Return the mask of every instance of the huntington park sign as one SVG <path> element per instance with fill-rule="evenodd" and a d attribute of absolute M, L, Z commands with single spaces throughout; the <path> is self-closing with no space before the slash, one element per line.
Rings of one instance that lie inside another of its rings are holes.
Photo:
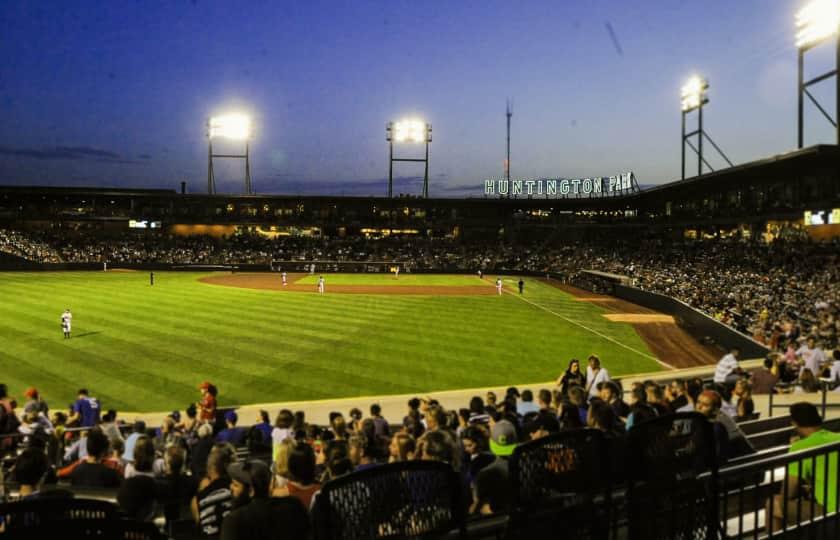
<path fill-rule="evenodd" d="M 579 178 L 575 179 L 515 179 L 509 181 L 505 179 L 488 179 L 484 181 L 484 195 L 513 195 L 556 197 L 597 197 L 623 195 L 637 192 L 639 189 L 633 171 L 615 176 Z"/>

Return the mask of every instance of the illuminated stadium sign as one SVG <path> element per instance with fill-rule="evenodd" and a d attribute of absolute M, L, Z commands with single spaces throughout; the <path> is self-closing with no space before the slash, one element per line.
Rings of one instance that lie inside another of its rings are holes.
<path fill-rule="evenodd" d="M 570 179 L 514 179 L 509 181 L 505 179 L 487 179 L 484 183 L 484 195 L 562 197 L 600 197 L 634 193 L 639 191 L 633 171 L 615 176 L 603 177 L 593 177 Z"/>

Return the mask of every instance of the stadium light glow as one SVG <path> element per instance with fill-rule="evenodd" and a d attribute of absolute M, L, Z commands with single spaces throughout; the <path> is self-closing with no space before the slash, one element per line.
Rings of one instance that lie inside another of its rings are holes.
<path fill-rule="evenodd" d="M 415 119 L 404 119 L 393 124 L 393 134 L 394 142 L 401 143 L 422 143 L 427 142 L 428 135 L 430 132 L 430 126 L 421 120 Z"/>
<path fill-rule="evenodd" d="M 801 9 L 796 15 L 796 46 L 801 49 L 813 46 L 837 33 L 840 28 L 840 0 L 814 0 Z"/>
<path fill-rule="evenodd" d="M 241 114 L 229 114 L 210 118 L 208 134 L 209 138 L 226 138 L 236 140 L 246 140 L 250 138 L 251 134 L 251 120 L 247 115 Z"/>
<path fill-rule="evenodd" d="M 706 95 L 706 91 L 709 86 L 708 82 L 700 76 L 695 75 L 691 77 L 681 89 L 681 107 L 684 113 L 695 109 L 708 102 Z"/>

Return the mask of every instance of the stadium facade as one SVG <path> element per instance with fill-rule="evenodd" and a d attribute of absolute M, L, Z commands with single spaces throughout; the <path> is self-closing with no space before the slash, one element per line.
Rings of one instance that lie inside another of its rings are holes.
<path fill-rule="evenodd" d="M 538 238 L 550 231 L 562 231 L 579 240 L 594 231 L 612 226 L 635 230 L 642 228 L 658 234 L 684 235 L 727 234 L 736 230 L 756 234 L 771 234 L 783 225 L 806 225 L 813 237 L 840 237 L 840 146 L 819 145 L 636 192 L 603 197 L 557 196 L 449 198 L 386 198 L 325 196 L 190 194 L 169 190 L 11 186 L 0 187 L 0 225 L 28 229 L 61 226 L 118 232 L 133 227 L 140 234 L 199 234 L 226 235 L 245 228 L 268 235 L 367 235 L 371 236 L 410 235 L 487 240 L 503 237 L 511 241 Z"/>

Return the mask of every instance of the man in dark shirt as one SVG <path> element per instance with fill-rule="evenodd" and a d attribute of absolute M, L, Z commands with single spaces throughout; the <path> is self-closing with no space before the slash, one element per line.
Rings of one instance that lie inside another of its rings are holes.
<path fill-rule="evenodd" d="M 83 388 L 78 391 L 78 399 L 73 403 L 72 410 L 72 415 L 68 420 L 68 424 L 74 424 L 80 427 L 92 427 L 97 425 L 100 420 L 100 405 L 97 398 L 90 397 L 87 389 Z"/>
<path fill-rule="evenodd" d="M 299 499 L 292 497 L 284 497 L 282 506 L 275 507 L 269 495 L 272 475 L 267 465 L 259 461 L 253 460 L 243 463 L 236 463 L 228 466 L 227 471 L 231 479 L 230 488 L 237 506 L 223 521 L 220 540 L 258 539 L 302 539 L 307 537 L 309 526 L 309 519 L 307 511 Z"/>
<path fill-rule="evenodd" d="M 672 412 L 679 412 L 688 411 L 689 402 L 686 393 L 686 382 L 682 379 L 676 379 L 671 382 L 666 391 L 666 399 Z"/>
<path fill-rule="evenodd" d="M 775 385 L 779 380 L 779 376 L 772 373 L 775 361 L 773 356 L 769 355 L 765 359 L 762 367 L 753 372 L 751 376 L 752 390 L 752 394 L 768 394 L 772 393 Z"/>
<path fill-rule="evenodd" d="M 623 423 L 629 415 L 630 411 L 629 405 L 623 401 L 619 387 L 615 382 L 611 381 L 602 383 L 599 393 L 599 397 L 608 404 L 613 411 L 615 417 Z"/>
<path fill-rule="evenodd" d="M 370 408 L 370 412 L 374 422 L 375 432 L 377 436 L 389 436 L 389 425 L 385 418 L 381 414 L 381 409 L 380 405 L 376 404 L 372 404 Z"/>
<path fill-rule="evenodd" d="M 120 477 L 116 470 L 107 466 L 102 463 L 108 452 L 110 444 L 106 435 L 96 427 L 87 434 L 87 447 L 88 455 L 83 462 L 74 469 L 71 475 L 71 485 L 76 486 L 105 488 L 120 487 Z"/>
<path fill-rule="evenodd" d="M 247 432 L 244 428 L 236 427 L 238 420 L 238 415 L 233 411 L 229 411 L 225 413 L 226 429 L 222 430 L 216 437 L 216 442 L 228 442 L 236 446 L 241 446 L 244 442 Z"/>

